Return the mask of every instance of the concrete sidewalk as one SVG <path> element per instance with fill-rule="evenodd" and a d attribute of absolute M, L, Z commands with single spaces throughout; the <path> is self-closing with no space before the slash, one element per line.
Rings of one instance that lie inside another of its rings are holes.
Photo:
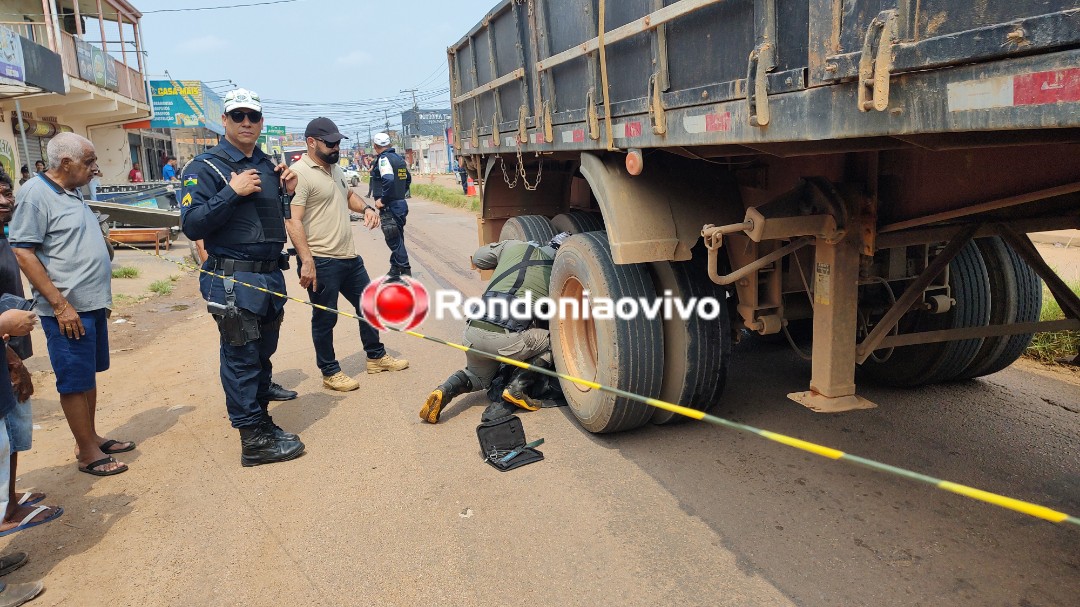
<path fill-rule="evenodd" d="M 1080 230 L 1061 230 L 1054 231 L 1035 233 L 1029 235 L 1032 241 L 1036 243 L 1061 245 L 1065 247 L 1069 247 L 1080 248 Z"/>

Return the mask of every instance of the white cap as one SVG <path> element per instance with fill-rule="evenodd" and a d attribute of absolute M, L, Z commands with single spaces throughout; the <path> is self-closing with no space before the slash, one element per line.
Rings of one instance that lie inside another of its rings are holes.
<path fill-rule="evenodd" d="M 245 108 L 257 111 L 262 111 L 261 101 L 257 93 L 243 88 L 237 88 L 227 93 L 224 100 L 224 110 L 226 113 L 236 109 Z"/>
<path fill-rule="evenodd" d="M 388 134 L 380 132 L 374 135 L 373 140 L 373 145 L 381 147 L 390 147 L 391 140 Z"/>

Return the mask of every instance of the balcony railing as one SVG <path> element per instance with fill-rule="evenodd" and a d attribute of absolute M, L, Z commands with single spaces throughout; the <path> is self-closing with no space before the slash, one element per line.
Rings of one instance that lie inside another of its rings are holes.
<path fill-rule="evenodd" d="M 143 75 L 135 68 L 125 65 L 103 51 L 100 47 L 81 42 L 75 37 L 65 32 L 61 32 L 61 49 L 57 52 L 61 55 L 64 69 L 69 76 L 112 90 L 125 97 L 143 103 L 147 102 L 146 89 Z M 0 22 L 4 26 L 42 46 L 49 47 L 47 24 L 35 22 Z M 83 45 L 84 53 L 84 67 L 80 69 L 78 46 Z M 102 77 L 98 77 L 99 68 L 104 71 Z M 99 61 L 100 65 L 95 65 L 94 61 Z M 115 75 L 115 79 L 108 76 Z"/>
<path fill-rule="evenodd" d="M 142 103 L 147 103 L 145 83 L 143 76 L 139 71 L 116 60 L 98 47 L 79 41 L 73 36 L 65 32 L 61 32 L 62 49 L 61 53 L 65 71 L 68 75 L 117 92 L 121 95 Z M 81 68 L 78 45 L 83 45 L 84 53 Z M 115 73 L 115 82 L 110 76 Z M 102 64 L 98 65 L 99 60 Z"/>

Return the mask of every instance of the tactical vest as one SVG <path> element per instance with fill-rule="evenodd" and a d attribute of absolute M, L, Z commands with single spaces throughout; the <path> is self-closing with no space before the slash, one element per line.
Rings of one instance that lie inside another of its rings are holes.
<path fill-rule="evenodd" d="M 275 242 L 286 243 L 286 237 L 284 209 L 280 194 L 279 177 L 269 161 L 261 161 L 257 165 L 261 182 L 261 191 L 248 196 L 235 205 L 235 209 L 228 223 L 213 233 L 212 240 L 216 245 L 236 245 Z M 250 168 L 234 162 L 222 148 L 218 146 L 196 157 L 194 161 L 204 163 L 210 166 L 223 182 L 222 188 L 230 182 L 227 176 L 230 172 L 240 173 Z"/>
<path fill-rule="evenodd" d="M 549 285 L 553 259 L 533 244 L 523 243 L 512 245 L 503 245 L 509 247 L 502 252 L 494 272 L 495 275 L 482 297 L 486 300 L 497 299 L 506 300 L 507 311 L 517 297 L 527 279 L 531 278 L 534 282 L 539 281 L 545 286 Z M 517 332 L 528 329 L 531 324 L 531 319 L 514 319 L 508 314 L 505 318 L 491 313 L 480 320 Z M 546 288 L 543 293 L 534 293 L 538 298 L 547 296 Z M 494 307 L 489 302 L 487 309 L 494 313 Z"/>
<path fill-rule="evenodd" d="M 407 187 L 408 169 L 405 160 L 400 156 L 391 148 L 380 153 L 375 164 L 377 168 L 381 159 L 386 158 L 390 163 L 393 171 L 394 181 L 392 186 L 382 192 L 382 199 L 386 202 L 405 199 Z"/>

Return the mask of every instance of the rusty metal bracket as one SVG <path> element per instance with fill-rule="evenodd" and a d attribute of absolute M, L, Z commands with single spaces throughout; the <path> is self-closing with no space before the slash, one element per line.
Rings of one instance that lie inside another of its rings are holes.
<path fill-rule="evenodd" d="M 593 89 L 590 89 L 586 96 L 586 103 L 588 110 L 588 117 L 589 137 L 594 140 L 598 140 L 600 136 L 599 119 L 596 108 L 595 98 Z"/>
<path fill-rule="evenodd" d="M 746 82 L 747 92 L 747 101 L 749 109 L 749 125 L 757 127 L 763 127 L 768 125 L 771 118 L 768 103 L 768 92 L 767 67 L 773 63 L 774 46 L 770 43 L 761 43 L 750 54 L 748 65 L 748 74 Z"/>
<path fill-rule="evenodd" d="M 773 263 L 794 252 L 814 242 L 813 237 L 807 236 L 795 240 L 784 246 L 748 264 L 741 267 L 726 275 L 720 275 L 717 271 L 717 247 L 708 247 L 709 261 L 708 268 L 710 279 L 715 283 L 721 285 L 727 285 L 735 283 L 740 279 Z"/>
<path fill-rule="evenodd" d="M 518 122 L 518 141 L 521 143 L 528 143 L 528 136 L 526 123 L 528 114 L 528 109 L 524 104 L 519 107 Z"/>
<path fill-rule="evenodd" d="M 648 85 L 650 102 L 649 105 L 649 115 L 654 134 L 663 135 L 667 134 L 667 122 L 666 113 L 663 104 L 659 73 L 655 73 L 650 77 Z"/>
<path fill-rule="evenodd" d="M 492 124 L 492 130 L 491 134 L 493 146 L 497 148 L 501 146 L 500 137 L 500 133 L 498 127 L 498 116 L 499 114 L 497 110 L 493 115 Z"/>
<path fill-rule="evenodd" d="M 471 131 L 471 145 L 474 150 L 479 148 L 479 144 L 478 125 L 477 120 L 478 119 L 474 118 Z"/>
<path fill-rule="evenodd" d="M 883 111 L 887 109 L 889 101 L 890 75 L 892 64 L 892 49 L 896 40 L 897 14 L 895 10 L 885 10 L 873 19 L 867 31 L 859 63 L 858 107 L 860 111 L 867 112 L 872 110 Z"/>
<path fill-rule="evenodd" d="M 543 104 L 544 111 L 543 126 L 543 130 L 546 143 L 551 143 L 554 141 L 553 128 L 553 120 L 551 112 L 551 102 L 546 100 Z"/>

